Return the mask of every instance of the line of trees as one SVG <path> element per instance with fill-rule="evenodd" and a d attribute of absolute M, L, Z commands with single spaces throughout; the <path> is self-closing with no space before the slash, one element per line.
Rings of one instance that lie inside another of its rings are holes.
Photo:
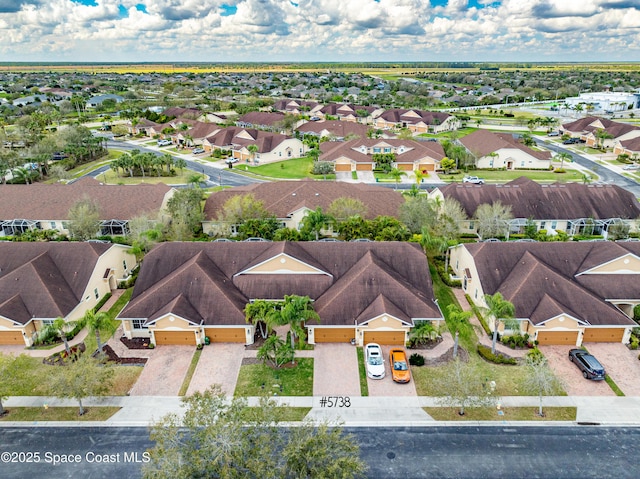
<path fill-rule="evenodd" d="M 110 168 L 119 176 L 140 176 L 144 177 L 154 175 L 158 177 L 165 176 L 175 176 L 175 168 L 182 170 L 187 166 L 185 159 L 180 158 L 175 158 L 168 154 L 159 156 L 151 152 L 141 152 L 138 150 L 132 150 L 131 152 L 125 153 L 110 162 Z"/>

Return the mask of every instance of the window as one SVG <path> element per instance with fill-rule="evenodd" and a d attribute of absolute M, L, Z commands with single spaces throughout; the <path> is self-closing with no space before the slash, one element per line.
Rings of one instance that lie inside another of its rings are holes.
<path fill-rule="evenodd" d="M 95 288 L 94 291 L 95 299 L 97 300 L 99 297 L 99 292 L 97 288 Z"/>
<path fill-rule="evenodd" d="M 49 326 L 53 324 L 54 320 L 52 319 L 43 319 L 42 322 L 43 326 Z"/>
<path fill-rule="evenodd" d="M 557 221 L 553 221 L 551 224 L 551 229 L 555 230 L 557 227 Z"/>
<path fill-rule="evenodd" d="M 525 167 L 525 161 L 521 161 L 521 165 L 519 166 L 524 167 Z"/>
<path fill-rule="evenodd" d="M 50 224 L 50 228 L 52 229 L 56 229 L 57 225 L 55 221 L 51 221 Z"/>
<path fill-rule="evenodd" d="M 546 222 L 545 221 L 541 221 L 540 225 L 540 229 L 545 229 L 546 225 Z"/>
<path fill-rule="evenodd" d="M 493 168 L 494 162 L 494 161 L 492 158 L 489 163 L 489 167 L 492 168 Z"/>
<path fill-rule="evenodd" d="M 384 153 L 391 153 L 391 148 L 389 147 L 385 147 L 384 149 Z"/>
<path fill-rule="evenodd" d="M 127 270 L 127 265 L 126 260 L 123 260 L 123 266 L 125 273 Z"/>
<path fill-rule="evenodd" d="M 474 229 L 474 221 L 470 221 L 469 224 L 469 229 L 472 230 Z"/>
<path fill-rule="evenodd" d="M 377 147 L 374 147 L 373 149 L 373 153 L 375 154 L 379 154 L 381 152 L 381 148 Z"/>
<path fill-rule="evenodd" d="M 135 319 L 133 320 L 132 321 L 133 329 L 148 329 L 144 324 L 145 320 L 143 319 Z"/>

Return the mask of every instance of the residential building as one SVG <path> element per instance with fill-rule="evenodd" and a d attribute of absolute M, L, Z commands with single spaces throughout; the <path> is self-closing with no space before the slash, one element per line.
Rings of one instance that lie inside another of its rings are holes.
<path fill-rule="evenodd" d="M 522 169 L 550 169 L 552 156 L 551 152 L 547 150 L 543 151 L 535 150 L 528 147 L 516 139 L 509 133 L 496 133 L 480 129 L 458 140 L 471 154 L 475 159 L 477 169 L 505 169 L 509 170 Z"/>
<path fill-rule="evenodd" d="M 589 116 L 572 122 L 564 124 L 559 128 L 560 134 L 569 134 L 571 137 L 578 138 L 586 142 L 587 146 L 606 148 L 613 148 L 620 142 L 629 140 L 640 137 L 640 127 L 593 116 Z"/>
<path fill-rule="evenodd" d="M 503 323 L 498 330 L 503 334 L 528 333 L 531 339 L 542 344 L 565 344 L 575 346 L 596 342 L 629 342 L 631 329 L 638 326 L 631 318 L 634 307 L 640 303 L 640 242 L 609 242 L 556 242 L 528 243 L 510 242 L 463 244 L 451 248 L 451 266 L 456 277 L 462 281 L 462 288 L 478 307 L 487 307 L 485 296 L 499 292 L 515 306 L 515 316 L 519 326 L 506 331 Z M 488 322 L 493 329 L 493 321 Z"/>
<path fill-rule="evenodd" d="M 314 121 L 306 122 L 298 127 L 296 131 L 300 132 L 303 136 L 308 135 L 316 136 L 320 138 L 333 138 L 337 140 L 342 140 L 346 137 L 351 136 L 356 136 L 362 138 L 366 138 L 371 127 L 362 124 L 349 121 L 329 120 L 324 120 L 320 121 Z"/>
<path fill-rule="evenodd" d="M 411 109 L 389 109 L 383 111 L 377 116 L 373 118 L 373 124 L 375 128 L 382 129 L 397 129 L 406 128 L 415 133 L 437 133 L 459 129 L 460 122 L 456 117 L 444 112 L 433 112 Z"/>
<path fill-rule="evenodd" d="M 255 164 L 271 162 L 304 156 L 305 150 L 304 144 L 298 139 L 284 135 L 261 130 L 236 127 L 227 127 L 219 130 L 202 141 L 204 151 L 224 150 L 231 151 L 233 158 L 247 162 L 251 161 Z M 257 149 L 255 156 L 249 149 L 249 145 L 255 145 Z"/>
<path fill-rule="evenodd" d="M 399 242 L 228 242 L 192 243 L 174 242 L 159 244 L 145 257 L 131 300 L 117 318 L 122 321 L 126 337 L 148 337 L 154 344 L 202 344 L 207 336 L 211 342 L 232 342 L 252 344 L 256 333 L 254 325 L 246 323 L 244 308 L 253 300 L 283 300 L 285 295 L 310 296 L 321 321 L 306 323 L 309 343 L 334 342 L 353 342 L 360 345 L 370 342 L 403 346 L 407 342 L 409 329 L 421 321 L 430 321 L 437 329 L 444 319 L 434 298 L 426 257 L 418 244 Z"/>

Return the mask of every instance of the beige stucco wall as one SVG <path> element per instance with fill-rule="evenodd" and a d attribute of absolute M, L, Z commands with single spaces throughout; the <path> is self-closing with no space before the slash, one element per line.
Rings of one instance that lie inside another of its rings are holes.
<path fill-rule="evenodd" d="M 640 273 L 640 259 L 630 254 L 622 258 L 619 258 L 607 264 L 602 265 L 590 271 L 590 273 L 604 273 L 627 272 Z"/>
<path fill-rule="evenodd" d="M 288 256 L 283 254 L 281 254 L 251 269 L 243 274 L 262 273 L 262 274 L 291 272 L 296 273 L 304 273 L 321 274 L 316 268 L 313 268 L 306 264 Z"/>
<path fill-rule="evenodd" d="M 511 169 L 523 168 L 530 169 L 536 169 L 549 168 L 551 161 L 549 160 L 540 160 L 519 149 L 515 148 L 511 149 L 505 148 L 496 151 L 498 157 L 485 156 L 478 159 L 477 164 L 477 168 L 506 168 L 509 162 L 512 162 Z"/>

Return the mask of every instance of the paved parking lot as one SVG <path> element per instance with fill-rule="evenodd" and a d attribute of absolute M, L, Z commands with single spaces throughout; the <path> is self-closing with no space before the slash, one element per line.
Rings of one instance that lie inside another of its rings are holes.
<path fill-rule="evenodd" d="M 203 392 L 209 388 L 214 384 L 219 384 L 223 393 L 228 396 L 233 396 L 235 389 L 240 368 L 245 351 L 245 345 L 236 343 L 216 343 L 204 347 L 188 389 L 187 395 L 190 395 L 197 391 Z"/>
<path fill-rule="evenodd" d="M 557 345 L 552 346 L 540 346 L 540 349 L 547 359 L 550 367 L 556 375 L 564 384 L 565 390 L 569 396 L 615 396 L 615 394 L 605 381 L 594 381 L 585 379 L 582 375 L 582 373 L 568 358 L 568 352 L 575 346 Z M 588 346 L 590 349 L 595 343 Z M 596 356 L 600 360 L 600 356 Z"/>
<path fill-rule="evenodd" d="M 193 355 L 195 351 L 195 347 L 191 346 L 159 346 L 153 350 L 138 380 L 132 389 L 129 395 L 136 396 L 177 396 L 184 380 Z"/>
<path fill-rule="evenodd" d="M 396 346 L 381 345 L 381 346 L 385 360 L 385 377 L 380 380 L 376 380 L 368 378 L 368 386 L 369 396 L 375 396 L 379 397 L 386 396 L 417 396 L 417 394 L 414 381 L 404 384 L 395 383 L 392 379 L 389 361 L 389 356 L 390 350 Z M 406 350 L 407 358 L 411 355 Z"/>
<path fill-rule="evenodd" d="M 361 396 L 360 391 L 358 365 L 356 347 L 350 344 L 342 343 L 322 343 L 315 345 L 313 353 L 314 359 L 314 379 L 313 392 L 314 396 L 326 396 L 330 395 L 337 396 Z"/>

